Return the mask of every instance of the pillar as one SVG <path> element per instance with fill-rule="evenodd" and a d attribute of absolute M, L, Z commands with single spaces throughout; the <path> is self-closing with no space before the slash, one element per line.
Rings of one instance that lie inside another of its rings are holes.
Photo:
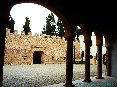
<path fill-rule="evenodd" d="M 73 39 L 71 38 L 67 38 L 67 48 L 66 61 L 66 82 L 64 86 L 67 87 L 74 87 L 73 83 L 72 85 L 73 72 Z"/>
<path fill-rule="evenodd" d="M 96 79 L 103 79 L 102 74 L 102 45 L 101 44 L 97 44 L 97 75 Z"/>
<path fill-rule="evenodd" d="M 3 82 L 3 65 L 4 65 L 4 55 L 5 55 L 4 50 L 5 49 L 5 34 L 6 34 L 6 29 L 4 24 L 3 25 L 0 23 L 1 25 L 0 25 L 0 87 L 2 87 L 2 82 Z M 0 21 L 1 22 L 1 21 Z"/>
<path fill-rule="evenodd" d="M 111 76 L 111 54 L 110 47 L 106 47 L 106 59 L 107 57 L 106 66 L 107 76 Z"/>
<path fill-rule="evenodd" d="M 9 15 L 9 11 L 7 7 L 3 7 L 5 6 L 5 3 L 0 3 L 0 6 L 1 10 L 0 8 L 1 13 L 0 18 L 0 87 L 2 87 L 3 83 L 3 68 L 4 62 L 4 58 L 5 52 L 4 54 L 5 44 L 6 30 L 6 26 L 8 25 Z M 4 9 L 3 10 L 3 8 L 4 8 Z"/>
<path fill-rule="evenodd" d="M 90 78 L 90 48 L 91 42 L 88 42 L 84 41 L 85 45 L 85 78 L 83 82 L 92 82 Z"/>

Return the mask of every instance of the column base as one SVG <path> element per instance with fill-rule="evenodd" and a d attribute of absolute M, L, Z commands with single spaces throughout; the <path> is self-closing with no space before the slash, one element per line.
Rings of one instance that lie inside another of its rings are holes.
<path fill-rule="evenodd" d="M 104 79 L 104 77 L 96 77 L 96 79 Z"/>
<path fill-rule="evenodd" d="M 106 75 L 109 77 L 111 77 L 111 75 Z"/>
<path fill-rule="evenodd" d="M 71 84 L 67 84 L 69 83 L 62 85 L 65 87 L 75 87 L 75 85 Z"/>
<path fill-rule="evenodd" d="M 111 74 L 106 73 L 108 74 L 105 75 L 111 77 Z"/>
<path fill-rule="evenodd" d="M 86 79 L 81 82 L 92 82 L 91 79 Z"/>

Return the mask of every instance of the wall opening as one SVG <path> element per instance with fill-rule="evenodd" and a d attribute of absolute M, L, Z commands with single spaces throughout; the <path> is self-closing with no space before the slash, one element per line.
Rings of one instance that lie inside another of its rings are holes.
<path fill-rule="evenodd" d="M 35 51 L 33 54 L 33 64 L 41 64 L 41 55 L 40 51 Z"/>
<path fill-rule="evenodd" d="M 10 14 L 12 18 L 13 18 L 15 23 L 14 24 L 14 30 L 17 29 L 19 34 L 21 34 L 21 30 L 22 31 L 24 30 L 23 25 L 25 25 L 25 20 L 26 22 L 25 18 L 28 17 L 30 21 L 30 26 L 29 24 L 31 31 L 32 35 L 34 36 L 36 32 L 36 35 L 38 31 L 38 34 L 42 34 L 43 29 L 46 24 L 46 16 L 47 18 L 50 13 L 51 15 L 51 12 L 54 14 L 55 21 L 57 21 L 58 18 L 54 13 L 45 7 L 44 6 L 33 3 L 20 3 L 22 4 L 17 4 L 12 7 L 10 11 Z M 22 13 L 22 15 L 18 15 L 21 13 Z"/>

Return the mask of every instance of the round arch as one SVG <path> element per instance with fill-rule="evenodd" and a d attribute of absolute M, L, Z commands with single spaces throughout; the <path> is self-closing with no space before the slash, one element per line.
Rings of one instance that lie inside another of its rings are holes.
<path fill-rule="evenodd" d="M 61 12 L 60 12 L 58 8 L 57 9 L 55 5 L 54 7 L 54 5 L 50 3 L 45 3 L 44 1 L 40 1 L 30 0 L 32 1 L 28 0 L 30 1 L 25 0 L 21 1 L 16 1 L 11 4 L 10 3 L 9 9 L 9 13 L 10 11 L 14 5 L 24 3 L 32 3 L 40 5 L 48 9 L 54 13 L 63 23 L 65 31 L 65 37 L 70 37 L 68 36 L 72 34 L 70 34 L 71 32 L 70 33 L 71 28 L 70 30 L 70 24 L 67 19 L 65 15 L 64 17 L 64 14 Z"/>
<path fill-rule="evenodd" d="M 108 32 L 107 34 L 106 32 L 104 36 L 105 38 L 105 45 L 106 47 L 110 47 L 110 40 Z"/>
<path fill-rule="evenodd" d="M 87 30 L 85 25 L 81 24 L 77 25 L 81 28 L 83 36 L 84 36 L 84 41 L 90 42 L 91 40 L 90 41 L 91 38 L 90 37 L 92 32 L 91 32 Z"/>
<path fill-rule="evenodd" d="M 94 32 L 96 36 L 96 44 L 99 45 L 99 44 L 103 45 L 103 36 L 99 31 L 95 30 L 94 31 Z"/>

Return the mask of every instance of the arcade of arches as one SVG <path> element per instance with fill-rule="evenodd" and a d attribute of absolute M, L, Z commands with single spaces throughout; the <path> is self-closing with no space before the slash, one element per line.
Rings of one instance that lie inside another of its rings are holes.
<path fill-rule="evenodd" d="M 63 22 L 65 29 L 65 37 L 67 41 L 67 45 L 66 62 L 66 81 L 65 85 L 66 87 L 70 87 L 72 86 L 73 68 L 73 47 L 74 33 L 77 26 L 78 24 L 82 30 L 84 36 L 85 50 L 85 76 L 84 81 L 87 82 L 91 82 L 90 75 L 90 46 L 92 45 L 91 38 L 92 32 L 94 32 L 96 36 L 97 54 L 97 79 L 103 79 L 102 74 L 102 54 L 103 36 L 105 37 L 106 54 L 107 56 L 107 76 L 111 76 L 111 43 L 110 37 L 108 31 L 106 31 L 102 30 L 98 24 L 96 25 L 87 18 L 86 19 L 86 15 L 83 19 L 83 16 L 76 16 L 76 13 L 73 11 L 72 13 L 74 14 L 69 13 L 68 9 L 70 10 L 74 8 L 75 7 L 67 6 L 70 4 L 67 4 L 63 1 L 61 1 L 57 0 L 56 2 L 54 1 L 52 2 L 51 0 L 45 1 L 47 0 L 37 0 L 39 1 L 32 0 L 26 1 L 28 0 L 20 0 L 12 2 L 2 0 L 1 1 L 3 1 L 1 5 L 1 2 L 0 3 L 0 8 L 3 8 L 1 9 L 0 10 L 2 11 L 0 17 L 0 37 L 0 47 L 1 51 L 0 56 L 0 76 L 1 81 L 0 85 L 2 85 L 3 73 L 3 66 L 4 52 L 5 40 L 6 26 L 8 23 L 8 19 L 10 10 L 12 7 L 14 5 L 18 3 L 27 2 L 31 2 L 39 4 L 46 7 L 55 13 Z M 36 58 L 38 55 L 41 56 L 40 52 L 34 52 L 34 58 L 35 58 L 33 62 L 36 63 L 37 63 L 36 61 L 37 59 Z M 73 4 L 72 2 L 71 4 Z M 76 6 L 75 8 L 77 8 Z M 75 2 L 74 3 L 75 5 Z M 66 7 L 63 7 L 64 6 Z"/>

